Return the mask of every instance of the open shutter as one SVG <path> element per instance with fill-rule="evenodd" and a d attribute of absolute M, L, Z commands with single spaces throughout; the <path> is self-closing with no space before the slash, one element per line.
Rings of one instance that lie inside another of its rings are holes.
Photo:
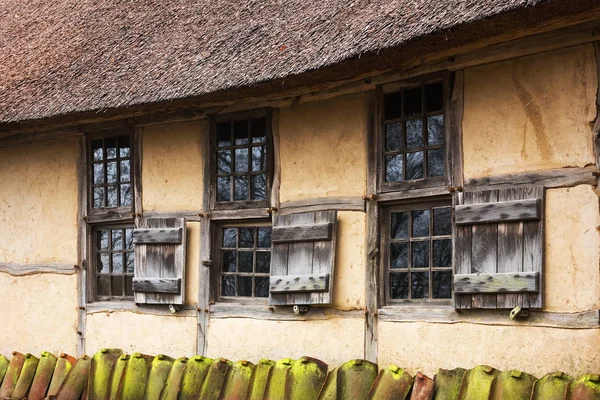
<path fill-rule="evenodd" d="M 185 220 L 181 218 L 141 218 L 138 225 L 133 233 L 133 239 L 135 251 L 135 269 L 133 283 L 134 299 L 137 304 L 157 304 L 180 305 L 184 304 L 185 282 L 185 249 L 186 237 Z"/>
<path fill-rule="evenodd" d="M 455 208 L 455 272 L 454 281 L 455 309 L 486 308 L 513 309 L 516 305 L 525 308 L 541 308 L 543 300 L 542 292 L 543 278 L 544 238 L 544 187 L 529 187 L 458 193 Z"/>
<path fill-rule="evenodd" d="M 269 305 L 282 305 L 331 304 L 332 300 L 333 275 L 335 260 L 335 249 L 337 225 L 337 211 L 324 211 L 293 214 L 273 217 L 271 272 L 270 283 Z"/>

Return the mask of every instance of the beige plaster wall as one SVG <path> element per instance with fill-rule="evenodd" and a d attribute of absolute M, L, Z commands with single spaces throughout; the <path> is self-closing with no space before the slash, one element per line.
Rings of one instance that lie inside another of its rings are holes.
<path fill-rule="evenodd" d="M 360 309 L 364 308 L 365 284 L 365 255 L 364 251 L 366 240 L 366 214 L 359 212 L 340 211 L 338 214 L 338 229 L 335 272 L 334 283 L 334 296 L 333 300 L 334 306 L 339 309 Z"/>
<path fill-rule="evenodd" d="M 2 227 L 0 237 L 0 263 L 77 263 L 77 204 L 78 200 L 77 187 L 77 138 L 60 139 L 12 147 L 0 148 L 0 226 Z"/>
<path fill-rule="evenodd" d="M 573 312 L 600 309 L 600 238 L 598 230 L 600 226 L 599 205 L 598 197 L 590 186 L 582 185 L 572 188 L 546 190 L 545 225 L 545 258 L 545 309 L 550 311 Z"/>
<path fill-rule="evenodd" d="M 10 352 L 15 350 L 39 355 L 43 351 L 49 351 L 54 354 L 67 353 L 75 356 L 77 352 L 76 344 L 78 339 L 76 334 L 78 306 L 77 291 L 77 275 L 67 275 L 45 274 L 29 276 L 14 277 L 4 273 L 0 273 L 1 302 L 2 306 L 0 313 L 0 353 L 10 358 Z"/>
<path fill-rule="evenodd" d="M 466 178 L 488 176 L 496 174 L 538 170 L 568 166 L 582 166 L 594 162 L 590 121 L 594 121 L 597 83 L 596 64 L 592 45 L 583 45 L 520 58 L 508 61 L 465 69 L 463 137 L 464 157 L 464 173 Z"/>
<path fill-rule="evenodd" d="M 145 127 L 143 131 L 142 175 L 143 189 L 143 207 L 145 211 L 175 211 L 198 210 L 202 208 L 202 182 L 201 127 L 200 122 L 196 121 L 169 123 Z"/>
<path fill-rule="evenodd" d="M 597 371 L 600 360 L 600 329 L 565 329 L 534 327 L 519 327 L 467 324 L 441 324 L 421 322 L 402 323 L 380 322 L 378 327 L 379 365 L 383 367 L 394 364 L 407 368 L 413 373 L 419 370 L 432 377 L 439 368 L 450 369 L 458 367 L 469 368 L 481 364 L 489 365 L 502 370 L 518 369 L 540 377 L 549 372 L 560 371 L 575 375 Z"/>
<path fill-rule="evenodd" d="M 243 318 L 230 318 L 228 319 L 210 319 L 207 338 L 208 347 L 207 356 L 212 357 L 223 357 L 233 360 L 240 360 L 245 359 L 256 362 L 262 358 L 276 360 L 287 357 L 296 359 L 302 356 L 312 356 L 334 366 L 355 358 L 363 358 L 364 334 L 364 318 L 335 318 L 317 321 L 278 321 L 258 320 Z"/>
<path fill-rule="evenodd" d="M 102 348 L 119 348 L 128 353 L 138 352 L 151 355 L 164 354 L 174 357 L 192 356 L 196 353 L 197 333 L 196 329 L 197 323 L 196 317 L 162 316 L 121 311 L 122 312 L 102 312 L 87 315 L 86 328 L 86 354 L 93 354 Z"/>
<path fill-rule="evenodd" d="M 366 121 L 365 112 L 365 94 L 361 93 L 319 102 L 302 104 L 294 107 L 281 109 L 279 126 L 281 170 L 280 201 L 285 201 L 338 196 L 362 196 L 366 189 L 366 161 L 365 138 Z"/>

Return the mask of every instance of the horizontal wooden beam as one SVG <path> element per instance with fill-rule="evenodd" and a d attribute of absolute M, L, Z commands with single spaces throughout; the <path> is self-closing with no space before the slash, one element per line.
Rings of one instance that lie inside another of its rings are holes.
<path fill-rule="evenodd" d="M 327 241 L 331 240 L 332 222 L 326 223 L 318 223 L 310 225 L 282 226 L 272 228 L 272 242 L 275 243 L 298 242 L 315 241 Z"/>
<path fill-rule="evenodd" d="M 536 220 L 540 219 L 540 199 L 526 199 L 524 200 L 506 201 L 500 202 L 469 205 L 457 205 L 455 208 L 455 220 L 457 225 L 465 225 L 501 222 Z"/>
<path fill-rule="evenodd" d="M 269 209 L 265 208 L 260 208 L 258 209 L 243 209 L 221 210 L 214 210 L 210 212 L 210 218 L 213 220 L 246 219 L 255 219 L 270 218 L 271 214 Z"/>
<path fill-rule="evenodd" d="M 133 234 L 133 244 L 181 244 L 182 242 L 183 228 L 150 228 L 146 229 L 134 229 Z"/>
<path fill-rule="evenodd" d="M 158 305 L 136 304 L 130 301 L 97 301 L 99 302 L 87 303 L 85 306 L 85 313 L 89 315 L 91 314 L 100 313 L 107 314 L 119 312 L 126 312 L 138 314 L 155 315 L 160 315 L 176 317 L 195 317 L 197 313 L 197 309 L 196 305 L 187 305 L 176 307 L 176 312 L 174 315 L 168 308 L 163 305 Z"/>
<path fill-rule="evenodd" d="M 328 291 L 329 274 L 314 274 L 312 275 L 294 275 L 272 276 L 270 278 L 270 293 L 287 293 L 310 292 L 324 292 Z"/>
<path fill-rule="evenodd" d="M 475 274 L 460 274 L 454 276 L 454 292 L 458 294 L 473 293 L 537 293 L 539 290 L 539 272 L 520 272 L 516 273 Z"/>
<path fill-rule="evenodd" d="M 51 263 L 45 264 L 27 264 L 5 263 L 0 263 L 0 273 L 6 273 L 13 276 L 23 276 L 39 274 L 52 274 L 71 275 L 77 272 L 77 267 L 73 264 L 55 264 Z"/>
<path fill-rule="evenodd" d="M 279 215 L 286 215 L 294 213 L 310 212 L 335 210 L 354 211 L 358 211 L 365 212 L 365 201 L 362 197 L 354 196 L 349 196 L 347 197 L 317 198 L 304 200 L 288 201 L 281 203 L 279 209 Z"/>
<path fill-rule="evenodd" d="M 473 191 L 510 188 L 518 186 L 543 186 L 546 188 L 553 188 L 572 187 L 580 185 L 597 185 L 597 177 L 593 174 L 597 171 L 595 167 L 586 167 L 584 168 L 563 168 L 538 171 L 496 175 L 488 177 L 468 179 L 465 183 L 464 190 Z"/>
<path fill-rule="evenodd" d="M 134 278 L 132 284 L 133 292 L 156 293 L 181 294 L 181 278 Z"/>
<path fill-rule="evenodd" d="M 210 317 L 219 319 L 238 318 L 245 318 L 259 320 L 288 321 L 330 320 L 334 318 L 345 319 L 364 319 L 364 310 L 360 309 L 340 310 L 329 307 L 310 307 L 306 313 L 298 314 L 293 314 L 292 307 L 286 306 L 270 306 L 266 304 L 259 305 L 252 302 L 237 301 L 235 302 L 220 302 L 210 305 Z"/>

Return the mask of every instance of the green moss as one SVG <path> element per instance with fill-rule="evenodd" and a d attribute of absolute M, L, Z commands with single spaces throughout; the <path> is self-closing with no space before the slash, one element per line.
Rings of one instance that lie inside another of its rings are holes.
<path fill-rule="evenodd" d="M 535 382 L 534 387 L 534 391 L 531 398 L 533 400 L 558 399 L 563 399 L 567 391 L 568 386 L 572 379 L 571 377 L 561 372 L 555 372 L 547 375 Z"/>
<path fill-rule="evenodd" d="M 111 382 L 113 370 L 117 361 L 122 353 L 121 349 L 102 349 L 92 357 L 90 375 L 90 383 L 88 389 L 88 395 L 97 398 L 104 398 L 110 393 L 111 387 Z"/>
<path fill-rule="evenodd" d="M 0 355 L 0 383 L 3 380 L 6 373 L 9 365 L 9 361 L 7 358 L 2 355 Z"/>
<path fill-rule="evenodd" d="M 288 398 L 292 400 L 316 399 L 327 377 L 327 365 L 319 360 L 308 357 L 302 357 L 291 367 L 287 385 Z"/>
<path fill-rule="evenodd" d="M 492 382 L 499 373 L 500 372 L 489 366 L 481 365 L 483 366 L 477 366 L 466 373 L 463 380 L 460 397 L 461 400 L 476 400 L 489 398 L 491 392 Z"/>
<path fill-rule="evenodd" d="M 400 400 L 406 399 L 412 387 L 414 378 L 404 370 L 395 365 L 391 365 L 387 369 L 380 371 L 378 376 L 369 393 L 369 398 L 392 398 Z"/>
<path fill-rule="evenodd" d="M 338 386 L 337 391 L 339 396 L 344 399 L 357 398 L 366 398 L 378 374 L 378 365 L 365 360 L 356 359 L 347 362 L 338 368 Z"/>
<path fill-rule="evenodd" d="M 435 400 L 456 400 L 459 398 L 460 390 L 466 370 L 462 368 L 457 368 L 452 370 L 439 369 L 437 374 L 434 378 L 436 387 Z"/>
<path fill-rule="evenodd" d="M 250 388 L 250 393 L 248 397 L 249 400 L 263 400 L 267 389 L 267 385 L 273 368 L 275 364 L 273 360 L 261 359 L 255 368 L 254 376 Z"/>
<path fill-rule="evenodd" d="M 166 381 L 174 362 L 172 358 L 159 354 L 151 361 L 150 372 L 147 383 L 146 400 L 160 400 L 160 395 L 166 385 Z"/>

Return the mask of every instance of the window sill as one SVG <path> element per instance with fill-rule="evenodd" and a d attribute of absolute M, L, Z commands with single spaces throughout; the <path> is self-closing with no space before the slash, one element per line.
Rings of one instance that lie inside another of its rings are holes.
<path fill-rule="evenodd" d="M 184 305 L 181 310 L 172 313 L 166 305 L 138 305 L 132 301 L 98 301 L 96 302 L 88 303 L 86 306 L 86 314 L 89 315 L 99 313 L 130 312 L 139 314 L 158 315 L 182 317 L 194 317 L 197 315 L 195 306 Z"/>
<path fill-rule="evenodd" d="M 237 302 L 228 301 L 230 302 L 220 302 L 210 306 L 210 317 L 218 319 L 235 318 L 247 318 L 261 320 L 286 321 L 298 321 L 325 320 L 338 317 L 341 318 L 359 318 L 364 319 L 364 310 L 344 311 L 338 310 L 328 306 L 309 306 L 308 312 L 297 315 L 293 313 L 291 306 L 270 306 L 265 303 L 259 304 L 255 301 L 243 302 L 235 301 Z"/>

